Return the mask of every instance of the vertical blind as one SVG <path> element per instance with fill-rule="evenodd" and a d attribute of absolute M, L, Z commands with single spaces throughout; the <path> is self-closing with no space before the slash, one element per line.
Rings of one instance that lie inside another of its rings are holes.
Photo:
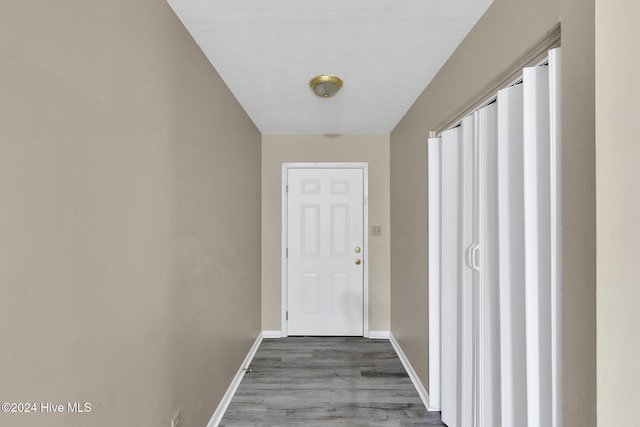
<path fill-rule="evenodd" d="M 562 423 L 561 408 L 561 274 L 560 219 L 561 209 L 560 178 L 560 49 L 553 49 L 544 65 L 524 69 L 521 83 L 499 91 L 493 101 L 464 118 L 459 125 L 429 140 L 430 322 L 439 327 L 430 326 L 430 407 L 441 408 L 443 422 L 450 427 L 560 427 Z"/>

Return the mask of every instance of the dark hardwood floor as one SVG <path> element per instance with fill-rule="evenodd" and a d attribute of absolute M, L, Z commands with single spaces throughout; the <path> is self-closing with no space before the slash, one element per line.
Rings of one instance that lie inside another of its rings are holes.
<path fill-rule="evenodd" d="M 396 353 L 388 340 L 372 340 L 355 337 L 291 337 L 287 338 L 263 340 L 251 364 L 251 371 L 246 373 L 221 422 L 220 426 L 396 426 L 444 426 L 440 420 L 440 413 L 427 411 Z"/>

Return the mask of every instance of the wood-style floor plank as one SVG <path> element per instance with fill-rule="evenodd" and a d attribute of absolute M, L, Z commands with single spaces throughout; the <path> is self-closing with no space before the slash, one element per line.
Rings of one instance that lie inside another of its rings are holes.
<path fill-rule="evenodd" d="M 310 426 L 421 426 L 430 427 L 445 426 L 441 421 L 439 412 L 427 411 L 389 340 L 373 340 L 357 337 L 287 337 L 289 338 L 263 340 L 251 364 L 251 371 L 246 373 L 220 424 L 225 427 Z"/>

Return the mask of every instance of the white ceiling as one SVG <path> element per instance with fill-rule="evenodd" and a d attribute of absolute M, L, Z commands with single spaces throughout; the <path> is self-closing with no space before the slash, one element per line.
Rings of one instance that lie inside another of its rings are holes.
<path fill-rule="evenodd" d="M 263 134 L 387 134 L 391 131 L 489 6 L 493 0 L 167 0 L 240 103 Z M 308 85 L 311 78 L 322 73 L 336 74 L 345 81 L 342 90 L 332 98 L 325 99 L 315 96 Z"/>

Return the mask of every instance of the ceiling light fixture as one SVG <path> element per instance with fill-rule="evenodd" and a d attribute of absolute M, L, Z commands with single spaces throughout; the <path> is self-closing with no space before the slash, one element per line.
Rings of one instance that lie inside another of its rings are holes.
<path fill-rule="evenodd" d="M 313 78 L 309 83 L 310 86 L 316 95 L 320 97 L 326 98 L 330 97 L 334 95 L 342 88 L 343 82 L 340 78 L 334 75 L 325 74 L 319 75 Z"/>

